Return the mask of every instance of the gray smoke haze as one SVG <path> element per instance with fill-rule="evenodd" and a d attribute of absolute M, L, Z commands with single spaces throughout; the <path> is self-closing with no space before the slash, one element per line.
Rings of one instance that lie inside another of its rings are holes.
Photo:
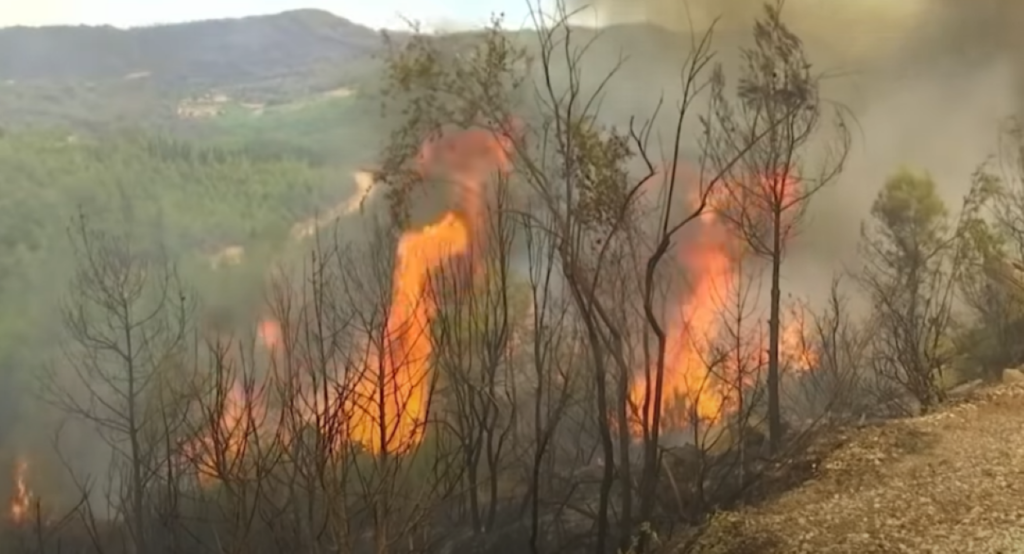
<path fill-rule="evenodd" d="M 823 95 L 850 108 L 855 116 L 854 146 L 840 182 L 817 198 L 801 243 L 794 285 L 817 287 L 854 254 L 860 222 L 867 216 L 870 203 L 886 177 L 902 165 L 930 171 L 953 209 L 969 186 L 969 176 L 979 163 L 995 152 L 1000 122 L 1024 108 L 1024 2 L 1009 0 L 787 0 L 783 12 L 785 22 L 804 39 L 808 57 L 817 69 L 835 76 L 825 83 Z M 649 23 L 672 30 L 682 41 L 658 45 L 661 50 L 679 50 L 673 55 L 646 54 L 632 59 L 643 66 L 639 73 L 676 75 L 679 56 L 685 54 L 690 28 L 700 32 L 717 19 L 714 47 L 728 70 L 737 48 L 749 41 L 752 20 L 762 12 L 764 0 L 577 0 L 568 7 L 579 11 L 578 20 L 605 26 L 620 23 Z M 627 34 L 608 33 L 625 52 L 650 49 L 649 39 L 623 39 Z"/>

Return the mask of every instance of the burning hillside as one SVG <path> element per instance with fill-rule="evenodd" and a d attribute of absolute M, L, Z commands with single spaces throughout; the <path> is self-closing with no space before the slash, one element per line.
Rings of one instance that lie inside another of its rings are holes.
<path fill-rule="evenodd" d="M 384 316 L 383 329 L 365 339 L 365 356 L 354 369 L 345 367 L 352 363 L 339 362 L 337 369 L 347 390 L 330 392 L 331 400 L 314 408 L 302 410 L 313 424 L 324 409 L 337 411 L 337 418 L 344 422 L 341 429 L 332 429 L 371 452 L 403 453 L 419 444 L 423 437 L 430 404 L 432 343 L 431 326 L 438 310 L 436 291 L 432 290 L 433 274 L 456 259 L 464 259 L 471 265 L 485 242 L 488 182 L 503 178 L 509 169 L 508 146 L 484 131 L 471 130 L 426 141 L 415 163 L 422 179 L 446 182 L 449 189 L 447 207 L 433 222 L 404 232 L 397 242 L 390 294 L 390 305 Z M 219 447 L 211 448 L 210 437 L 199 439 L 206 444 L 205 452 L 228 449 L 233 459 L 243 449 L 232 436 L 247 436 L 240 407 L 254 403 L 265 404 L 266 398 L 248 396 L 236 385 L 222 404 L 221 427 L 226 438 Z M 267 350 L 275 352 L 285 348 L 282 322 L 269 318 L 259 322 L 258 339 Z M 266 417 L 261 407 L 261 420 L 274 420 Z"/>
<path fill-rule="evenodd" d="M 508 179 L 512 167 L 511 144 L 486 131 L 474 129 L 445 135 L 424 143 L 415 164 L 423 180 L 446 188 L 447 206 L 431 223 L 406 230 L 397 242 L 388 308 L 379 333 L 365 339 L 365 356 L 356 363 L 340 361 L 337 368 L 347 391 L 330 391 L 331 401 L 305 412 L 311 424 L 324 409 L 335 411 L 342 427 L 330 431 L 338 440 L 359 442 L 368 452 L 402 453 L 416 446 L 423 438 L 432 398 L 432 326 L 439 309 L 437 292 L 432 290 L 434 274 L 453 260 L 465 260 L 477 275 L 485 269 L 474 261 L 486 246 L 490 197 L 497 179 Z M 749 253 L 724 222 L 730 205 L 752 202 L 735 195 L 717 195 L 713 208 L 694 224 L 698 230 L 676 246 L 675 258 L 687 277 L 670 284 L 672 307 L 669 311 L 665 369 L 660 398 L 663 408 L 662 427 L 679 430 L 691 426 L 695 418 L 713 425 L 737 410 L 743 391 L 761 381 L 766 364 L 767 334 L 762 312 L 752 311 L 742 329 L 730 328 L 728 312 L 747 284 L 744 264 Z M 796 372 L 813 370 L 817 362 L 813 349 L 809 347 L 802 309 L 788 310 L 780 336 L 780 360 L 785 370 Z M 224 429 L 246 428 L 238 405 L 267 402 L 265 398 L 248 396 L 236 385 L 222 404 Z M 652 411 L 655 385 L 647 372 L 638 366 L 630 395 L 635 411 L 646 405 Z M 273 352 L 285 347 L 281 322 L 267 318 L 259 324 L 258 337 L 266 349 Z M 799 194 L 799 184 L 789 178 L 763 179 L 763 186 L 782 196 Z M 243 449 L 227 430 L 218 448 L 237 453 Z M 280 418 L 266 417 L 265 408 L 260 408 L 258 420 L 275 421 Z"/>

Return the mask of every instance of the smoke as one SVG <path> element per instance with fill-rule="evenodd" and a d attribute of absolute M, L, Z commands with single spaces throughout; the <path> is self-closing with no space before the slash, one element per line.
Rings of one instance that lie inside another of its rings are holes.
<path fill-rule="evenodd" d="M 692 27 L 703 28 L 715 21 L 720 29 L 727 32 L 738 28 L 746 29 L 752 19 L 762 12 L 764 0 L 596 0 L 592 1 L 578 0 L 569 4 L 569 11 L 595 15 L 599 23 L 605 25 L 626 22 L 648 22 L 679 31 L 686 31 Z M 836 33 L 850 38 L 849 25 L 898 25 L 905 28 L 923 13 L 928 0 L 905 0 L 898 2 L 883 0 L 788 0 L 785 5 L 787 16 L 796 29 L 802 31 L 811 30 L 812 34 L 823 37 L 830 35 L 840 40 Z"/>
<path fill-rule="evenodd" d="M 815 199 L 806 231 L 790 265 L 799 273 L 792 284 L 814 287 L 828 283 L 831 274 L 855 255 L 860 223 L 868 216 L 869 205 L 887 176 L 902 165 L 931 172 L 950 207 L 955 210 L 968 187 L 972 171 L 996 150 L 1000 122 L 1024 108 L 1024 3 L 1004 0 L 787 0 L 783 10 L 784 21 L 803 39 L 809 59 L 819 71 L 833 75 L 823 85 L 823 95 L 850 109 L 854 117 L 854 145 L 840 182 Z M 579 20 L 606 26 L 621 23 L 650 23 L 672 31 L 678 42 L 661 42 L 658 52 L 636 53 L 651 46 L 650 39 L 624 33 L 606 33 L 641 66 L 634 74 L 678 76 L 678 62 L 688 49 L 691 31 L 700 33 L 715 21 L 714 47 L 727 70 L 734 69 L 738 47 L 749 43 L 751 23 L 763 10 L 764 0 L 570 0 L 569 10 L 579 10 Z"/>

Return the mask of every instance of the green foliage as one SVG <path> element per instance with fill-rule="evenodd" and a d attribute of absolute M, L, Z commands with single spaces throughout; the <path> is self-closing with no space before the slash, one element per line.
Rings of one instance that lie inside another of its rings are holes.
<path fill-rule="evenodd" d="M 904 168 L 888 179 L 871 207 L 871 213 L 881 240 L 885 241 L 891 255 L 903 257 L 906 264 L 924 263 L 931 254 L 942 245 L 949 230 L 948 209 L 938 193 L 933 179 L 927 174 L 916 173 Z"/>
<path fill-rule="evenodd" d="M 876 373 L 902 387 L 916 399 L 923 410 L 928 410 L 943 398 L 941 372 L 956 358 L 950 337 L 953 326 L 953 297 L 964 262 L 962 233 L 973 195 L 967 196 L 958 226 L 951 229 L 948 210 L 929 175 L 902 169 L 887 180 L 872 206 L 872 225 L 864 228 L 861 251 L 864 267 L 856 275 L 872 303 L 877 339 L 872 360 Z"/>
<path fill-rule="evenodd" d="M 763 115 L 771 121 L 781 118 L 791 119 L 801 126 L 779 127 L 776 132 L 782 135 L 787 133 L 802 132 L 801 127 L 809 126 L 799 118 L 818 110 L 818 84 L 810 71 L 810 64 L 806 59 L 802 42 L 783 22 L 782 11 L 783 3 L 764 4 L 764 15 L 754 23 L 755 47 L 743 50 L 742 56 L 745 63 L 745 70 L 738 83 L 737 95 L 746 111 Z M 789 136 L 782 139 L 792 141 L 794 137 Z M 779 144 L 771 144 L 777 148 Z"/>
<path fill-rule="evenodd" d="M 126 136 L 104 141 L 79 140 L 62 133 L 8 133 L 0 139 L 0 246 L 5 254 L 0 269 L 0 390 L 27 390 L 3 385 L 29 378 L 52 353 L 56 325 L 54 309 L 72 269 L 66 230 L 68 222 L 80 207 L 96 224 L 130 229 L 132 238 L 141 250 L 160 248 L 182 262 L 187 280 L 216 299 L 230 298 L 237 304 L 244 304 L 238 295 L 249 292 L 248 302 L 258 306 L 271 252 L 279 249 L 294 222 L 350 194 L 355 189 L 348 178 L 303 161 L 282 157 L 262 158 L 240 150 L 201 147 L 174 139 Z M 225 247 L 243 246 L 250 261 L 228 271 L 211 271 L 207 258 Z"/>
<path fill-rule="evenodd" d="M 571 166 L 576 174 L 571 177 L 578 187 L 578 200 L 575 207 L 580 221 L 585 225 L 605 225 L 610 227 L 618 224 L 624 215 L 623 209 L 629 205 L 628 195 L 630 184 L 626 163 L 635 155 L 627 135 L 613 131 L 603 133 L 593 120 L 572 121 L 569 131 L 570 140 L 574 146 L 571 152 L 572 160 Z"/>
<path fill-rule="evenodd" d="M 385 135 L 377 104 L 367 97 L 355 94 L 347 97 L 316 97 L 279 106 L 269 106 L 258 112 L 245 109 L 230 110 L 222 116 L 203 123 L 197 131 L 213 144 L 233 148 L 241 148 L 261 156 L 285 153 L 290 157 L 308 159 L 314 163 L 354 168 L 371 160 L 379 150 L 379 142 Z"/>
<path fill-rule="evenodd" d="M 401 43 L 392 42 L 384 62 L 381 93 L 385 112 L 397 118 L 398 123 L 389 133 L 380 157 L 380 178 L 387 186 L 386 192 L 393 219 L 401 224 L 408 220 L 410 197 L 425 184 L 416 162 L 424 141 L 449 132 L 469 129 L 482 130 L 494 137 L 510 137 L 515 133 L 516 119 L 522 112 L 529 59 L 525 49 L 516 45 L 503 31 L 501 18 L 496 18 L 485 32 L 441 37 L 417 35 Z"/>

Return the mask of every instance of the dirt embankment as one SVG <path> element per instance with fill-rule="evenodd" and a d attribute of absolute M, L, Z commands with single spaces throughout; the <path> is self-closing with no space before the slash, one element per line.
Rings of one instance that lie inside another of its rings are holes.
<path fill-rule="evenodd" d="M 924 417 L 889 422 L 851 432 L 843 445 L 820 461 L 815 478 L 766 505 L 717 516 L 695 550 L 704 554 L 848 553 L 853 554 L 927 553 L 1002 554 L 1024 553 L 1024 385 L 1017 383 L 980 390 L 961 403 Z"/>

